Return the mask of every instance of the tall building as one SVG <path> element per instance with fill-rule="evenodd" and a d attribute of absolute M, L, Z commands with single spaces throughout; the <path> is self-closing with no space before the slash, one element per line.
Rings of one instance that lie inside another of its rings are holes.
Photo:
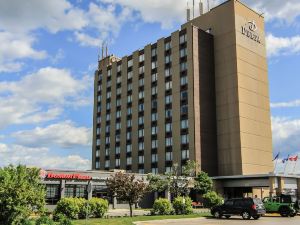
<path fill-rule="evenodd" d="M 139 173 L 162 173 L 170 171 L 174 162 L 181 166 L 189 159 L 198 161 L 200 169 L 214 176 L 223 176 L 267 173 L 272 171 L 272 141 L 269 100 L 268 75 L 263 17 L 237 0 L 229 0 L 206 13 L 183 24 L 180 30 L 174 32 L 168 37 L 159 39 L 156 43 L 150 44 L 128 56 L 121 58 L 107 56 L 100 60 L 98 69 L 95 73 L 95 86 L 93 144 L 93 169 L 107 170 L 116 168 Z"/>

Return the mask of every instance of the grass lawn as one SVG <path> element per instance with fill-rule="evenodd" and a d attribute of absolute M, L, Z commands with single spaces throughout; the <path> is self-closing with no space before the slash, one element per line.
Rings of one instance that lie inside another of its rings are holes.
<path fill-rule="evenodd" d="M 136 221 L 143 221 L 154 220 L 173 219 L 192 218 L 207 216 L 211 215 L 208 213 L 197 213 L 199 214 L 181 215 L 177 215 L 157 216 L 136 216 L 131 218 L 129 217 L 112 218 L 106 219 L 89 219 L 87 223 L 89 225 L 131 225 Z M 76 225 L 85 225 L 85 220 L 77 220 L 73 222 Z"/>

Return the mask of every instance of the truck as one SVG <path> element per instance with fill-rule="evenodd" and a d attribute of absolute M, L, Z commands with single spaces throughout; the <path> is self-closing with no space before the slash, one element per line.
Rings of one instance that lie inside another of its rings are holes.
<path fill-rule="evenodd" d="M 278 213 L 283 217 L 293 217 L 298 214 L 297 213 L 296 204 L 297 200 L 295 196 L 282 194 L 278 196 L 266 197 L 263 200 L 264 205 L 267 213 Z"/>

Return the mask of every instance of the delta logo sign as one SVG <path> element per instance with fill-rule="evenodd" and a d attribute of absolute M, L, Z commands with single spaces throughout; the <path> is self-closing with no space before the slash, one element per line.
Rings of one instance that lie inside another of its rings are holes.
<path fill-rule="evenodd" d="M 242 27 L 242 34 L 249 38 L 258 43 L 261 43 L 260 37 L 259 36 L 257 32 L 256 33 L 257 29 L 257 26 L 254 20 L 253 21 L 249 21 L 243 26 Z"/>
<path fill-rule="evenodd" d="M 44 171 L 46 170 L 41 170 L 40 173 L 40 177 L 43 179 L 59 179 L 76 180 L 91 180 L 92 178 L 91 176 L 78 174 L 74 173 L 73 174 L 69 174 L 59 173 L 60 174 Z"/>

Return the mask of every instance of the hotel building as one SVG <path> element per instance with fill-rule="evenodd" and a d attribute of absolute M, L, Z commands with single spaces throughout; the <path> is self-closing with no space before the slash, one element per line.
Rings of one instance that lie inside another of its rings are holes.
<path fill-rule="evenodd" d="M 273 170 L 272 159 L 272 140 L 270 116 L 268 71 L 267 64 L 264 25 L 264 17 L 237 0 L 230 0 L 187 22 L 169 36 L 161 38 L 155 42 L 135 51 L 130 55 L 119 58 L 112 55 L 102 58 L 98 63 L 98 68 L 95 73 L 94 89 L 93 146 L 93 170 L 123 169 L 130 172 L 143 173 L 164 173 L 170 171 L 175 162 L 181 167 L 188 159 L 198 161 L 201 170 L 208 172 L 212 176 L 225 176 L 259 174 L 267 174 Z"/>

